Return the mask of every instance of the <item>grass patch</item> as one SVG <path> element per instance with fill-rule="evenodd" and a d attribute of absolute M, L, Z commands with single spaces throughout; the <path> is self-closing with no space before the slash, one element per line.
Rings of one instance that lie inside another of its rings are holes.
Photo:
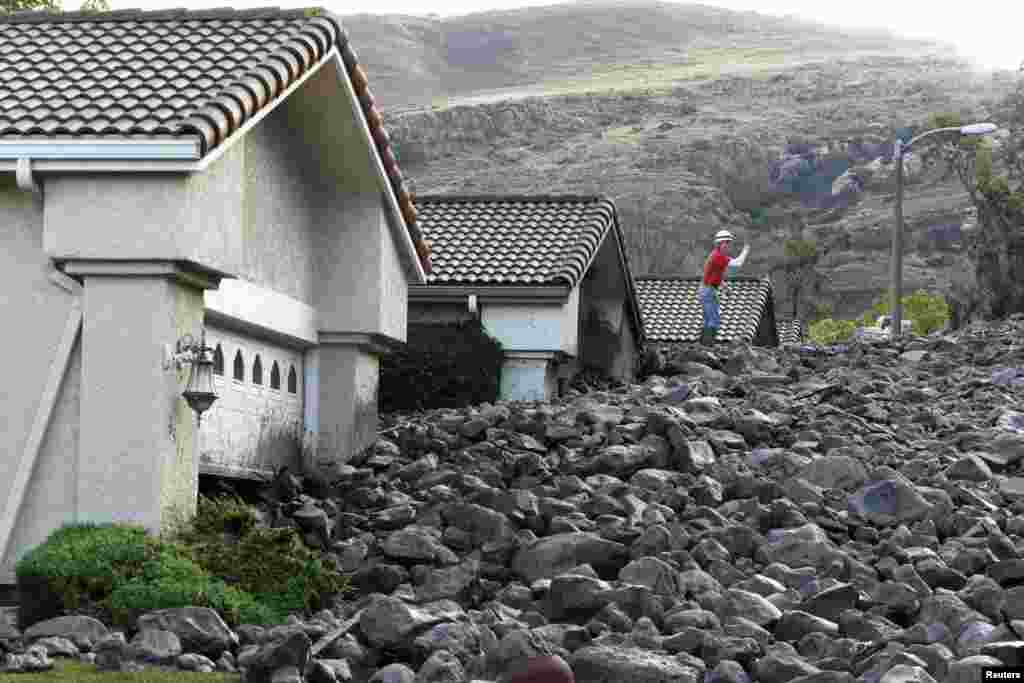
<path fill-rule="evenodd" d="M 688 62 L 673 64 L 621 64 L 596 68 L 590 74 L 542 84 L 544 94 L 550 96 L 580 94 L 599 92 L 625 92 L 643 90 L 658 92 L 668 92 L 677 82 L 718 78 L 731 67 L 753 67 L 755 72 L 782 64 L 792 55 L 789 51 L 777 48 L 707 48 L 690 50 Z"/>
<path fill-rule="evenodd" d="M 619 126 L 607 129 L 604 133 L 604 138 L 612 142 L 623 143 L 631 143 L 635 144 L 639 143 L 645 131 L 642 126 L 634 125 L 626 125 L 624 126 Z"/>
<path fill-rule="evenodd" d="M 0 683 L 58 683 L 66 681 L 70 683 L 237 683 L 241 680 L 239 674 L 217 673 L 203 673 L 163 670 L 153 670 L 137 673 L 99 672 L 94 665 L 74 661 L 57 659 L 53 670 L 40 673 L 0 674 Z"/>

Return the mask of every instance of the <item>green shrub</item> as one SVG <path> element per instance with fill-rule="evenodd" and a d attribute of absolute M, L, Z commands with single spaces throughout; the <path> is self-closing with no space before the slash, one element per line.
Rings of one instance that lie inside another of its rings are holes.
<path fill-rule="evenodd" d="M 380 405 L 384 412 L 465 406 L 496 401 L 499 395 L 501 372 L 504 356 L 501 344 L 489 335 L 477 318 L 469 321 L 454 323 L 409 324 L 408 329 L 408 341 L 404 348 L 384 358 L 381 363 L 380 382 Z"/>
<path fill-rule="evenodd" d="M 72 611 L 89 613 L 118 627 L 131 627 L 144 611 L 187 606 L 205 606 L 217 610 L 229 625 L 250 624 L 270 625 L 282 623 L 290 613 L 318 610 L 328 606 L 328 600 L 348 590 L 348 579 L 324 564 L 316 553 L 305 546 L 296 529 L 260 529 L 252 509 L 238 498 L 201 498 L 197 515 L 164 539 L 152 538 L 142 528 L 129 525 L 69 525 L 58 530 L 19 561 L 16 570 L 22 606 L 19 615 L 22 627 Z"/>
<path fill-rule="evenodd" d="M 252 623 L 262 624 L 278 621 L 278 615 L 270 608 L 261 604 L 251 595 L 237 588 L 228 586 L 195 563 L 183 550 L 167 544 L 156 558 L 146 563 L 141 574 L 122 583 L 113 590 L 109 600 L 113 621 L 118 624 L 134 624 L 142 613 L 153 610 L 186 606 L 201 606 L 215 608 L 229 624 Z"/>
<path fill-rule="evenodd" d="M 829 317 L 812 323 L 809 327 L 808 334 L 813 342 L 820 345 L 831 345 L 849 341 L 857 328 L 857 322 L 849 320 L 836 320 Z"/>
<path fill-rule="evenodd" d="M 933 295 L 924 290 L 919 290 L 910 295 L 904 296 L 901 300 L 903 318 L 913 322 L 912 330 L 915 335 L 924 336 L 940 329 L 949 321 L 951 313 L 948 303 L 942 295 Z M 873 325 L 878 316 L 889 314 L 891 308 L 889 297 L 881 297 L 860 320 L 866 325 Z"/>
<path fill-rule="evenodd" d="M 283 621 L 289 613 L 318 610 L 327 606 L 330 599 L 347 591 L 349 587 L 346 577 L 326 566 L 315 552 L 307 547 L 296 530 L 289 528 L 266 529 L 257 527 L 255 515 L 249 506 L 237 498 L 225 496 L 214 498 L 200 497 L 196 516 L 184 527 L 175 534 L 176 541 L 181 544 L 200 567 L 225 581 L 266 608 L 266 617 L 275 622 Z"/>
<path fill-rule="evenodd" d="M 195 563 L 185 548 L 150 537 L 142 527 L 119 524 L 79 524 L 65 526 L 51 534 L 44 543 L 29 551 L 16 568 L 22 607 L 18 616 L 23 626 L 57 616 L 66 611 L 89 612 L 120 627 L 132 626 L 141 612 L 169 607 L 206 606 L 219 610 L 229 624 L 262 623 L 276 616 L 273 610 L 258 604 L 253 597 L 230 587 Z"/>

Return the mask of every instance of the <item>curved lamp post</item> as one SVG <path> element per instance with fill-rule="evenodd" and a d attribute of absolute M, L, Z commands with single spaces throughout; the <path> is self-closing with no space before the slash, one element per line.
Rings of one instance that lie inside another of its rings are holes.
<path fill-rule="evenodd" d="M 990 134 L 997 130 L 997 125 L 990 123 L 976 123 L 964 126 L 939 128 L 928 131 L 913 138 L 905 144 L 898 137 L 895 142 L 894 156 L 896 161 L 896 183 L 895 220 L 893 229 L 891 265 L 891 335 L 894 342 L 902 333 L 902 304 L 903 228 L 903 155 L 916 143 L 931 136 L 944 135 L 971 136 L 981 136 Z"/>

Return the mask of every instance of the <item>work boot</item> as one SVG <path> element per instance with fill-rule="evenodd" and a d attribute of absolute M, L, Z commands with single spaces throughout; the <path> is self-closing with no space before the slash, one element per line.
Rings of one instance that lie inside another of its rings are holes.
<path fill-rule="evenodd" d="M 716 343 L 718 331 L 718 328 L 708 328 L 707 333 L 708 340 L 706 345 L 712 346 Z"/>
<path fill-rule="evenodd" d="M 699 343 L 703 346 L 710 346 L 711 342 L 711 328 L 704 327 L 702 330 Z"/>

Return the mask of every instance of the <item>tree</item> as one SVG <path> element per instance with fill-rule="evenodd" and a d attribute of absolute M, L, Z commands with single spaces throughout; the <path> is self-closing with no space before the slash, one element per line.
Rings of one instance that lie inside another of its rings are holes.
<path fill-rule="evenodd" d="M 63 10 L 60 0 L 0 0 L 0 14 L 31 10 L 42 11 L 59 12 Z M 87 12 L 94 12 L 109 11 L 111 8 L 109 0 L 83 0 L 80 11 Z"/>
<path fill-rule="evenodd" d="M 999 104 L 992 118 L 1009 135 L 997 146 L 987 139 L 964 138 L 949 146 L 947 154 L 977 211 L 977 227 L 966 241 L 968 255 L 973 263 L 978 296 L 989 316 L 1000 317 L 1024 310 L 1024 225 L 1024 80 L 1020 80 L 1016 89 Z M 960 125 L 960 117 L 953 115 L 933 116 L 932 124 Z"/>
<path fill-rule="evenodd" d="M 778 271 L 784 282 L 785 291 L 791 306 L 791 316 L 795 319 L 801 319 L 813 314 L 816 299 L 821 295 L 825 279 L 817 267 L 825 253 L 816 241 L 803 238 L 799 227 L 794 226 L 791 230 L 791 237 L 784 242 L 784 259 Z"/>

